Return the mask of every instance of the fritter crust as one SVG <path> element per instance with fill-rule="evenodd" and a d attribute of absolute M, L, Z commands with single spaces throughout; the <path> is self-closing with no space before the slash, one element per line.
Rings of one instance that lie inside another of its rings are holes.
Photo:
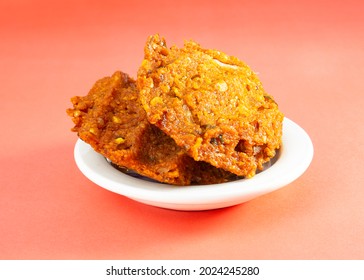
<path fill-rule="evenodd" d="M 165 39 L 156 34 L 148 38 L 145 48 L 145 56 L 141 66 L 138 71 L 138 77 L 137 81 L 140 92 L 140 98 L 150 123 L 154 124 L 174 139 L 176 143 L 197 161 L 205 161 L 217 167 L 248 178 L 254 176 L 257 170 L 263 169 L 263 164 L 272 158 L 281 144 L 283 114 L 279 111 L 276 103 L 270 95 L 266 93 L 256 74 L 244 63 L 238 59 L 215 50 L 202 49 L 199 44 L 192 41 L 185 42 L 184 48 L 172 47 L 168 49 Z"/>
<path fill-rule="evenodd" d="M 107 158 L 120 167 L 132 170 L 140 174 L 161 182 L 179 185 L 220 183 L 231 179 L 233 174 L 216 168 L 208 164 L 195 161 L 167 135 L 158 128 L 148 122 L 145 111 L 141 105 L 135 81 L 126 74 L 119 71 L 108 77 L 98 80 L 88 94 L 83 97 L 76 96 L 71 99 L 74 107 L 67 110 L 75 125 L 72 130 L 78 134 L 79 138 L 91 145 L 93 149 Z"/>

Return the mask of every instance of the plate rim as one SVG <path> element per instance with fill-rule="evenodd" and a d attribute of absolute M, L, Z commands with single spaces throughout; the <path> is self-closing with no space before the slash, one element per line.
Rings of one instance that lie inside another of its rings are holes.
<path fill-rule="evenodd" d="M 157 182 L 150 182 L 127 175 L 119 171 L 110 165 L 102 155 L 94 151 L 90 145 L 79 139 L 76 142 L 74 150 L 74 157 L 77 166 L 83 174 L 92 182 L 105 189 L 143 203 L 173 209 L 181 209 L 198 208 L 219 208 L 212 205 L 222 205 L 227 204 L 236 205 L 286 186 L 302 175 L 308 168 L 313 158 L 314 150 L 312 142 L 306 131 L 293 121 L 285 117 L 283 123 L 282 145 L 278 159 L 271 167 L 249 179 L 243 179 L 225 183 L 205 185 L 177 186 L 170 185 Z M 299 154 L 301 156 L 300 160 L 296 159 Z"/>

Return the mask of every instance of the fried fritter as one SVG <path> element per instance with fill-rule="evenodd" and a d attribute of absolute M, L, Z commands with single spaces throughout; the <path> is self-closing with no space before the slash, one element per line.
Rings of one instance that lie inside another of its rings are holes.
<path fill-rule="evenodd" d="M 140 92 L 140 98 L 150 123 L 154 124 L 175 140 L 176 144 L 184 150 L 197 161 L 204 161 L 235 174 L 249 178 L 255 175 L 256 171 L 263 169 L 263 164 L 272 158 L 281 144 L 283 114 L 279 111 L 276 103 L 270 95 L 266 93 L 258 77 L 246 64 L 235 57 L 227 55 L 219 51 L 204 49 L 198 44 L 192 41 L 185 42 L 184 47 L 180 48 L 173 46 L 168 49 L 165 39 L 155 35 L 148 38 L 145 48 L 145 55 L 141 66 L 138 71 L 137 81 Z"/>
<path fill-rule="evenodd" d="M 233 174 L 216 168 L 208 164 L 195 161 L 167 135 L 158 128 L 148 122 L 145 111 L 141 105 L 135 81 L 126 74 L 119 71 L 108 77 L 98 80 L 88 94 L 83 97 L 76 96 L 72 98 L 73 108 L 67 110 L 75 125 L 72 130 L 78 134 L 79 138 L 92 146 L 94 150 L 101 154 L 120 167 L 135 171 L 140 174 L 161 182 L 179 185 L 222 183 L 232 178 Z"/>

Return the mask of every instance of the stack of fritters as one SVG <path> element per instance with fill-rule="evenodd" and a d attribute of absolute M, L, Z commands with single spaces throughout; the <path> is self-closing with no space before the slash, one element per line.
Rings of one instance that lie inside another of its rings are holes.
<path fill-rule="evenodd" d="M 135 81 L 126 74 L 117 71 L 113 76 L 98 80 L 87 96 L 71 98 L 74 108 L 67 111 L 75 123 L 73 131 L 77 132 L 80 138 L 91 145 L 95 150 L 109 159 L 118 166 L 133 170 L 140 174 L 165 183 L 180 185 L 221 183 L 240 176 L 249 178 L 255 175 L 256 171 L 263 169 L 263 164 L 272 158 L 281 144 L 283 115 L 271 96 L 265 92 L 258 78 L 248 66 L 236 58 L 215 50 L 205 50 L 193 41 L 186 42 L 184 48 L 167 47 L 164 39 L 157 34 L 148 38 L 145 48 L 145 56 Z"/>

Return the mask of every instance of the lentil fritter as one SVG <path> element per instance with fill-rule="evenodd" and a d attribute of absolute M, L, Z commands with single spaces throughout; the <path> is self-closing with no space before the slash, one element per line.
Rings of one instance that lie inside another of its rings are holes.
<path fill-rule="evenodd" d="M 204 49 L 198 44 L 192 41 L 187 41 L 182 49 L 175 46 L 168 48 L 165 39 L 156 34 L 148 38 L 145 48 L 145 55 L 138 73 L 137 82 L 140 93 L 140 99 L 147 115 L 148 120 L 174 139 L 175 143 L 185 151 L 196 161 L 205 161 L 218 168 L 224 169 L 237 175 L 249 178 L 255 175 L 257 171 L 263 169 L 263 164 L 272 158 L 281 145 L 283 115 L 279 110 L 277 105 L 272 96 L 266 93 L 258 77 L 246 64 L 235 57 L 226 55 L 222 52 L 215 50 Z"/>

